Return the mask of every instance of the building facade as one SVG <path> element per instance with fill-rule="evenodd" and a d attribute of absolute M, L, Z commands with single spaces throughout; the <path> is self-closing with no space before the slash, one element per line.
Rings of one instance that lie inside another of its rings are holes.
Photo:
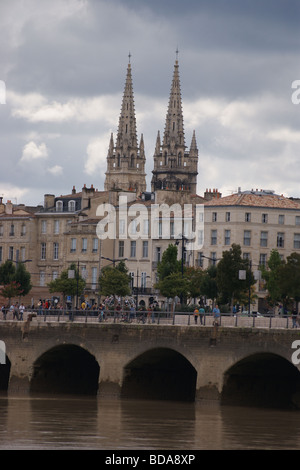
<path fill-rule="evenodd" d="M 145 155 L 143 134 L 138 144 L 131 64 L 128 65 L 116 140 L 112 133 L 108 148 L 104 190 L 84 186 L 79 192 L 74 187 L 69 194 L 59 196 L 45 194 L 43 206 L 31 207 L 0 202 L 0 264 L 8 258 L 15 262 L 25 262 L 32 278 L 33 288 L 25 303 L 36 305 L 39 299 L 51 298 L 47 284 L 60 275 L 62 271 L 75 264 L 86 281 L 85 297 L 91 304 L 99 302 L 98 280 L 102 267 L 124 260 L 132 279 L 132 292 L 138 304 L 142 302 L 146 305 L 156 299 L 163 305 L 167 300 L 160 297 L 154 286 L 157 280 L 157 265 L 161 261 L 163 253 L 170 243 L 178 245 L 178 258 L 182 258 L 186 265 L 205 268 L 210 264 L 216 264 L 224 252 L 234 243 L 240 245 L 244 257 L 250 259 L 253 270 L 266 263 L 272 249 L 276 248 L 284 260 L 291 252 L 300 250 L 300 202 L 268 191 L 240 191 L 224 198 L 217 189 L 206 190 L 202 196 L 197 194 L 198 154 L 195 130 L 188 151 L 186 150 L 178 60 L 176 58 L 173 74 L 162 142 L 158 131 L 154 152 L 151 191 L 146 192 Z M 99 236 L 99 223 L 106 217 L 105 208 L 108 203 L 112 207 L 115 226 L 115 236 Z M 184 242 L 186 225 L 194 229 L 199 247 Z M 263 283 L 257 281 L 256 288 L 260 300 L 266 296 Z M 174 211 L 176 206 L 182 208 L 180 223 Z M 198 207 L 204 208 L 202 212 L 197 212 Z M 167 206 L 170 212 L 161 209 Z M 202 225 L 197 225 L 201 218 Z"/>

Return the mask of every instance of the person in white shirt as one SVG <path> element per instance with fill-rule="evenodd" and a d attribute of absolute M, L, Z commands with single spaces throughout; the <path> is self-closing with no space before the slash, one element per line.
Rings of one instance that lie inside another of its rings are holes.
<path fill-rule="evenodd" d="M 20 316 L 19 319 L 22 320 L 23 320 L 23 314 L 25 310 L 25 306 L 22 304 L 24 303 L 22 303 L 19 308 L 19 312 Z"/>

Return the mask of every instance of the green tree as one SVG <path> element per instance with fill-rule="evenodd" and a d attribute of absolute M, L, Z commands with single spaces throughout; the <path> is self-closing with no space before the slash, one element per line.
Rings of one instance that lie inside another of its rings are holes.
<path fill-rule="evenodd" d="M 255 280 L 250 268 L 249 260 L 241 258 L 241 248 L 238 244 L 233 244 L 230 250 L 223 252 L 223 255 L 217 266 L 217 282 L 220 299 L 220 302 L 232 305 L 234 301 L 240 302 L 245 295 L 248 290 L 249 292 L 249 286 L 255 285 Z M 239 270 L 246 270 L 246 280 L 239 279 Z"/>
<path fill-rule="evenodd" d="M 23 262 L 18 263 L 17 268 L 11 260 L 8 260 L 0 266 L 0 284 L 5 287 L 4 294 L 9 291 L 10 295 L 2 295 L 5 297 L 10 299 L 17 296 L 24 296 L 28 294 L 32 287 L 31 282 L 31 278 L 30 274 L 26 269 Z"/>
<path fill-rule="evenodd" d="M 181 270 L 182 266 L 181 262 L 177 258 L 177 252 L 178 254 L 177 245 L 169 244 L 168 248 L 164 251 L 161 262 L 158 263 L 157 271 L 158 275 L 158 281 L 155 287 L 159 290 L 162 295 L 168 298 L 173 298 L 177 296 L 186 296 L 188 291 L 187 284 L 186 280 L 182 274 Z"/>
<path fill-rule="evenodd" d="M 287 302 L 292 299 L 297 303 L 297 308 L 300 300 L 300 253 L 293 252 L 290 256 L 287 257 L 286 263 L 281 266 L 279 274 L 279 280 L 281 287 L 282 293 L 282 297 L 285 297 L 285 301 Z"/>
<path fill-rule="evenodd" d="M 20 285 L 20 289 L 22 290 L 21 296 L 23 296 L 27 295 L 30 291 L 32 287 L 31 280 L 31 276 L 29 272 L 25 269 L 24 263 L 18 263 L 14 276 L 14 279 L 16 283 Z"/>
<path fill-rule="evenodd" d="M 124 262 L 120 262 L 117 266 L 107 266 L 102 269 L 99 279 L 100 294 L 106 296 L 115 295 L 123 297 L 130 294 L 130 281 L 131 279 L 128 273 L 126 266 Z"/>
<path fill-rule="evenodd" d="M 7 299 L 9 299 L 9 304 L 10 302 L 10 300 L 15 297 L 20 297 L 18 296 L 23 295 L 23 291 L 20 284 L 13 280 L 5 284 L 0 290 L 0 292 L 1 296 Z"/>
<path fill-rule="evenodd" d="M 84 279 L 80 276 L 76 264 L 71 264 L 69 268 L 63 271 L 59 277 L 49 283 L 48 282 L 48 286 L 50 293 L 57 293 L 57 292 L 62 294 L 65 302 L 65 296 L 70 295 L 70 296 L 81 295 L 85 287 L 86 283 Z M 69 277 L 69 271 L 74 271 L 74 277 Z"/>
<path fill-rule="evenodd" d="M 159 283 L 159 288 L 161 295 L 162 295 L 168 298 L 173 298 L 173 299 L 177 296 L 183 295 L 183 297 L 187 297 L 189 287 L 187 279 L 184 277 L 182 277 L 182 273 L 174 272 L 167 276 L 162 279 Z"/>
<path fill-rule="evenodd" d="M 201 295 L 203 295 L 212 300 L 216 299 L 218 296 L 217 274 L 217 268 L 215 265 L 211 265 L 205 270 L 203 274 L 203 278 L 201 284 Z"/>
<path fill-rule="evenodd" d="M 204 276 L 204 271 L 200 268 L 191 267 L 187 267 L 185 271 L 185 276 L 187 281 L 188 295 L 190 298 L 194 299 L 194 303 L 195 303 L 195 299 L 201 295 L 201 287 L 203 282 Z"/>
<path fill-rule="evenodd" d="M 158 263 L 157 269 L 157 273 L 160 281 L 172 273 L 177 272 L 181 272 L 181 263 L 182 262 L 177 259 L 178 249 L 177 251 L 177 246 L 173 244 L 169 244 L 168 248 L 163 252 L 162 258 L 161 262 Z"/>
<path fill-rule="evenodd" d="M 6 285 L 13 281 L 15 275 L 16 269 L 14 263 L 10 260 L 6 260 L 0 267 L 0 284 L 2 285 Z"/>
<path fill-rule="evenodd" d="M 281 259 L 279 253 L 276 249 L 273 249 L 268 260 L 266 268 L 265 266 L 261 266 L 262 279 L 266 280 L 265 281 L 265 286 L 268 292 L 268 298 L 270 305 L 275 306 L 277 302 L 282 301 L 284 297 L 283 292 L 281 278 L 282 277 L 281 273 L 284 263 Z"/>

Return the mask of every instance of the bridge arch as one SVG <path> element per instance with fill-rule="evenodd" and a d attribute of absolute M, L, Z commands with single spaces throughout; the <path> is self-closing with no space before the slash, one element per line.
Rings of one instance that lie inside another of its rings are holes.
<path fill-rule="evenodd" d="M 257 352 L 241 359 L 227 369 L 224 374 L 223 381 L 223 386 L 221 394 L 221 403 L 229 405 L 250 406 L 277 408 L 300 408 L 300 372 L 288 359 L 276 353 L 270 352 Z"/>
<path fill-rule="evenodd" d="M 134 358 L 124 366 L 121 390 L 121 397 L 139 399 L 164 400 L 194 401 L 195 397 L 197 376 L 197 371 L 188 359 L 183 355 L 174 349 L 166 347 L 155 347 L 144 352 Z"/>
<path fill-rule="evenodd" d="M 93 355 L 85 349 L 75 344 L 61 344 L 51 348 L 40 355 L 35 361 L 33 365 L 33 371 L 30 382 L 30 393 L 52 393 L 97 395 L 98 390 L 98 386 L 100 367 L 97 361 Z"/>

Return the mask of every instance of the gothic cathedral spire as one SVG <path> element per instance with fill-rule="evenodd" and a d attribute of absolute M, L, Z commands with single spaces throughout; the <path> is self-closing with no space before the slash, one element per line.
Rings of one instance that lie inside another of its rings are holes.
<path fill-rule="evenodd" d="M 186 191 L 192 194 L 196 194 L 197 184 L 198 151 L 196 142 L 195 131 L 194 131 L 190 148 L 190 152 L 186 152 L 182 105 L 178 59 L 176 58 L 166 119 L 162 145 L 160 145 L 159 133 L 156 143 L 154 158 L 154 166 L 151 187 L 152 191 L 159 190 L 165 190 Z"/>
<path fill-rule="evenodd" d="M 138 147 L 136 124 L 131 68 L 130 60 L 127 69 L 127 73 L 121 108 L 116 143 L 114 146 L 113 134 L 111 136 L 107 158 L 107 168 L 105 182 L 104 186 L 105 190 L 118 189 L 124 191 L 130 190 L 135 191 L 139 194 L 146 190 L 145 157 L 143 135 L 141 136 L 140 145 Z"/>

